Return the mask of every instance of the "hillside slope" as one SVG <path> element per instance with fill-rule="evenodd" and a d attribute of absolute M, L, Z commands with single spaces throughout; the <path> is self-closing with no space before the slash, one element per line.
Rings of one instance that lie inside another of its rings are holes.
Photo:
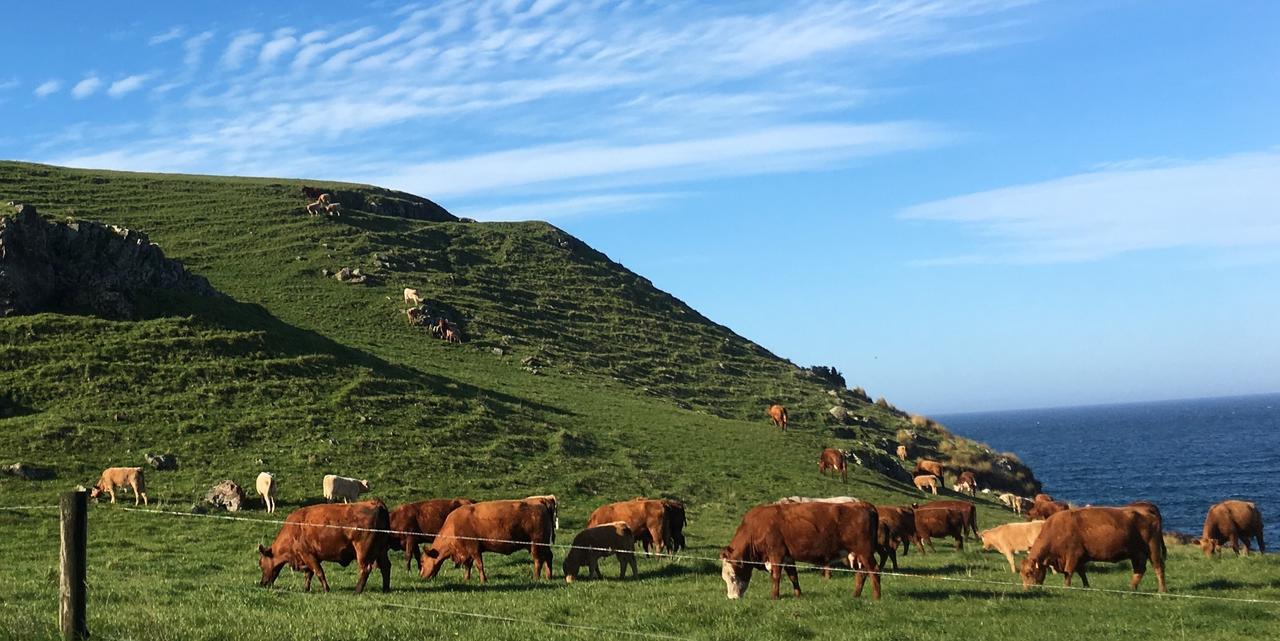
<path fill-rule="evenodd" d="M 826 444 L 852 448 L 866 462 L 901 478 L 902 470 L 888 456 L 901 430 L 915 431 L 919 452 L 955 455 L 996 482 L 1030 492 L 1038 484 L 1014 458 L 998 456 L 933 424 L 910 425 L 905 414 L 838 387 L 736 335 L 570 235 L 546 223 L 472 223 L 459 221 L 426 199 L 367 186 L 313 183 L 335 192 L 347 213 L 336 219 L 306 216 L 301 181 L 102 172 L 0 162 L 0 199 L 34 203 L 47 218 L 75 217 L 138 229 L 230 298 L 220 302 L 156 295 L 147 321 L 123 322 L 49 314 L 0 320 L 0 385 L 10 390 L 11 417 L 0 419 L 0 446 L 18 457 L 57 463 L 69 473 L 85 474 L 107 463 L 138 462 L 141 450 L 174 450 L 189 467 L 173 479 L 194 494 L 211 478 L 269 468 L 312 477 L 332 471 L 368 475 L 396 494 L 459 493 L 459 486 L 579 495 L 658 493 L 745 505 L 776 494 L 801 492 L 794 479 L 811 477 L 817 450 Z M 404 321 L 401 289 L 419 288 L 431 307 L 459 320 L 468 343 L 448 346 Z M 794 430 L 785 436 L 772 430 L 762 412 L 773 401 L 789 406 Z M 908 486 L 863 471 L 870 493 L 897 494 Z M 359 268 L 373 278 L 355 286 L 323 274 L 345 267 Z M 841 404 L 857 419 L 836 426 L 826 410 Z M 696 470 L 714 470 L 724 482 L 706 483 Z M 537 376 L 521 366 L 531 356 L 540 364 Z"/>

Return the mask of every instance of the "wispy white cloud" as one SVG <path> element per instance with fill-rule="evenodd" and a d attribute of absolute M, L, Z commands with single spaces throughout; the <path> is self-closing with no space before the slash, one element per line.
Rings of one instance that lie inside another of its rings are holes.
<path fill-rule="evenodd" d="M 102 85 L 102 81 L 97 76 L 90 76 L 83 79 L 73 86 L 71 92 L 72 96 L 77 99 L 83 99 L 88 97 L 95 93 Z"/>
<path fill-rule="evenodd" d="M 221 63 L 223 68 L 229 70 L 239 69 L 252 54 L 253 50 L 263 41 L 264 37 L 261 33 L 251 31 L 237 34 L 233 37 L 222 56 Z"/>
<path fill-rule="evenodd" d="M 551 220 L 591 215 L 616 214 L 653 209 L 674 198 L 678 194 L 649 192 L 631 193 L 608 193 L 544 200 L 523 201 L 519 204 L 492 206 L 473 206 L 460 209 L 454 212 L 478 220 L 489 221 Z"/>
<path fill-rule="evenodd" d="M 5 91 L 13 89 L 18 87 L 22 83 L 16 78 L 9 78 L 9 79 L 0 81 L 0 91 Z"/>
<path fill-rule="evenodd" d="M 118 98 L 141 88 L 150 78 L 150 74 L 135 74 L 113 82 L 107 90 L 107 94 L 111 97 Z"/>
<path fill-rule="evenodd" d="M 463 207 L 493 189 L 511 199 L 534 192 L 546 202 L 583 206 L 583 190 L 631 194 L 637 186 L 681 182 L 697 176 L 751 174 L 838 166 L 860 157 L 942 144 L 949 139 L 941 127 L 925 123 L 865 122 L 850 114 L 870 97 L 886 93 L 870 83 L 889 65 L 989 41 L 1002 34 L 976 29 L 993 21 L 1022 0 L 853 0 L 755 5 L 550 2 L 543 0 L 457 0 L 422 4 L 382 16 L 324 16 L 324 27 L 258 21 L 253 30 L 217 37 L 212 29 L 182 36 L 183 62 L 144 79 L 156 101 L 148 138 L 120 141 L 86 135 L 63 159 L 85 162 L 128 162 L 136 169 L 141 161 L 184 163 L 170 170 L 284 173 L 323 171 L 323 177 L 354 177 L 461 199 Z M 220 49 L 216 65 L 205 62 L 211 46 Z"/>
<path fill-rule="evenodd" d="M 41 98 L 57 93 L 62 88 L 62 81 L 55 79 L 50 79 L 37 86 L 34 91 L 34 95 Z"/>
<path fill-rule="evenodd" d="M 900 213 L 903 219 L 946 222 L 965 226 L 977 236 L 979 247 L 974 253 L 925 259 L 918 263 L 928 265 L 987 263 L 1045 263 L 1091 261 L 1142 250 L 1193 248 L 1225 250 L 1246 247 L 1280 247 L 1280 156 L 1280 152 L 1268 151 L 1173 164 L 1165 159 L 1156 167 L 1121 168 L 1085 173 L 1047 181 L 987 191 L 916 205 Z"/>
<path fill-rule="evenodd" d="M 188 67 L 194 67 L 198 65 L 202 62 L 205 49 L 214 36 L 214 31 L 205 31 L 184 41 L 184 64 Z"/>
<path fill-rule="evenodd" d="M 274 34 L 272 40 L 268 41 L 263 47 L 259 55 L 259 63 L 263 65 L 270 65 L 289 51 L 295 48 L 298 44 L 298 40 L 294 35 L 294 30 L 287 28 L 279 30 Z"/>
<path fill-rule="evenodd" d="M 870 125 L 815 124 L 785 126 L 725 136 L 640 144 L 562 144 L 519 149 L 406 166 L 384 178 L 390 186 L 440 196 L 474 195 L 517 186 L 591 178 L 647 174 L 677 170 L 681 176 L 663 175 L 658 181 L 665 182 L 717 174 L 748 174 L 785 168 L 792 170 L 812 164 L 830 164 L 833 160 L 921 148 L 939 144 L 946 136 L 932 127 L 917 123 L 887 123 Z"/>
<path fill-rule="evenodd" d="M 153 46 L 169 42 L 180 38 L 185 34 L 185 29 L 180 26 L 174 26 L 167 30 L 153 36 L 148 40 L 148 44 Z"/>

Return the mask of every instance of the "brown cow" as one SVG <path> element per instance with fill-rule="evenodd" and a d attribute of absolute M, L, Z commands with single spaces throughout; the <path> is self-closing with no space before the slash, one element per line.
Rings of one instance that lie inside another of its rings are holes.
<path fill-rule="evenodd" d="M 897 556 L 897 548 L 902 544 L 904 556 L 908 554 L 911 542 L 915 539 L 916 533 L 914 507 L 908 507 L 885 505 L 875 505 L 878 515 L 878 529 L 877 544 L 879 555 L 879 566 L 884 569 L 886 558 L 892 561 L 894 571 L 898 569 Z"/>
<path fill-rule="evenodd" d="M 774 404 L 767 409 L 767 414 L 775 425 L 781 428 L 782 431 L 787 431 L 788 419 L 787 410 L 782 405 Z"/>
<path fill-rule="evenodd" d="M 317 576 L 326 593 L 330 589 L 321 561 L 334 561 L 345 567 L 354 559 L 360 571 L 355 593 L 361 593 L 375 564 L 381 572 L 384 592 L 389 591 L 391 566 L 387 553 L 391 537 L 386 531 L 390 529 L 389 513 L 381 500 L 374 500 L 345 504 L 323 504 L 301 508 L 290 514 L 270 547 L 258 546 L 260 568 L 262 572 L 261 586 L 271 586 L 285 565 L 305 573 L 304 591 L 309 592 L 313 575 Z"/>
<path fill-rule="evenodd" d="M 957 477 L 956 492 L 967 492 L 972 496 L 976 496 L 976 492 L 978 488 L 976 478 L 973 472 L 968 470 L 961 471 Z"/>
<path fill-rule="evenodd" d="M 1130 507 L 1087 507 L 1056 513 L 1046 520 L 1040 534 L 1022 563 L 1021 571 L 1024 587 L 1042 584 L 1048 567 L 1052 567 L 1064 575 L 1065 585 L 1070 587 L 1072 573 L 1078 573 L 1085 587 L 1089 586 L 1085 568 L 1089 561 L 1117 562 L 1128 559 L 1132 566 L 1131 589 L 1136 590 L 1145 572 L 1147 561 L 1151 562 L 1156 572 L 1159 592 L 1166 592 L 1164 567 L 1165 549 L 1159 521 L 1148 508 Z"/>
<path fill-rule="evenodd" d="M 635 543 L 633 534 L 629 526 L 622 521 L 591 527 L 589 527 L 576 535 L 563 563 L 564 576 L 567 583 L 573 583 L 582 566 L 587 565 L 589 578 L 603 578 L 597 563 L 599 559 L 614 555 L 618 558 L 620 569 L 619 578 L 625 578 L 628 565 L 632 570 L 633 577 L 638 576 L 638 567 L 635 560 L 634 549 Z"/>
<path fill-rule="evenodd" d="M 920 551 L 924 553 L 924 544 L 928 543 L 930 550 L 936 552 L 931 539 L 935 537 L 950 536 L 954 538 L 957 550 L 963 550 L 963 541 L 966 529 L 966 519 L 962 511 L 944 506 L 936 507 L 931 503 L 924 506 L 917 506 L 914 512 L 915 540 Z"/>
<path fill-rule="evenodd" d="M 681 501 L 673 499 L 661 499 L 665 510 L 667 535 L 670 542 L 672 553 L 676 553 L 686 547 L 686 541 L 683 530 L 687 522 L 685 506 Z"/>
<path fill-rule="evenodd" d="M 944 467 L 940 462 L 927 459 L 919 459 L 912 473 L 912 476 L 931 475 L 937 476 L 940 482 L 944 480 Z"/>
<path fill-rule="evenodd" d="M 473 563 L 478 571 L 481 583 L 488 582 L 482 556 L 485 551 L 509 555 L 522 549 L 529 549 L 534 561 L 534 580 L 540 578 L 545 567 L 545 578 L 551 579 L 552 548 L 551 541 L 554 521 L 551 510 L 540 501 L 502 500 L 476 503 L 459 507 L 448 515 L 424 561 L 419 574 L 424 578 L 434 578 L 447 559 L 465 567 L 465 580 L 469 580 Z"/>
<path fill-rule="evenodd" d="M 419 544 L 429 545 L 435 538 L 450 513 L 463 505 L 475 503 L 472 499 L 464 498 L 434 499 L 400 505 L 390 512 L 390 529 L 394 531 L 390 544 L 391 550 L 405 550 L 406 570 L 411 569 L 412 562 L 416 560 L 420 571 L 422 565 Z"/>
<path fill-rule="evenodd" d="M 977 521 L 976 508 L 974 504 L 963 500 L 937 500 L 929 503 L 924 507 L 935 508 L 946 508 L 960 513 L 965 525 L 965 531 L 969 534 L 976 540 L 980 540 Z"/>
<path fill-rule="evenodd" d="M 831 470 L 833 475 L 839 471 L 843 482 L 847 482 L 847 459 L 844 453 L 837 449 L 831 448 L 825 448 L 821 453 L 818 463 L 818 467 L 820 475 L 824 474 L 827 470 Z"/>
<path fill-rule="evenodd" d="M 825 566 L 835 559 L 847 559 L 850 566 L 856 570 L 854 597 L 860 596 L 867 574 L 871 577 L 873 598 L 880 599 L 880 575 L 874 557 L 879 518 L 874 507 L 866 503 L 841 503 L 807 502 L 760 505 L 747 512 L 729 545 L 721 550 L 722 574 L 730 600 L 740 598 L 747 589 L 753 571 L 760 567 L 771 574 L 773 599 L 779 599 L 781 577 L 784 570 L 792 583 L 795 596 L 800 597 L 796 563 L 805 562 Z"/>
<path fill-rule="evenodd" d="M 1260 552 L 1265 553 L 1262 516 L 1254 503 L 1237 500 L 1225 500 L 1211 507 L 1206 517 L 1200 542 L 1201 548 L 1207 557 L 1220 550 L 1223 544 L 1229 543 L 1236 554 L 1240 553 L 1240 543 L 1243 542 L 1246 556 L 1250 551 L 1250 539 L 1255 537 Z"/>
<path fill-rule="evenodd" d="M 551 542 L 555 542 L 555 531 L 559 529 L 558 508 L 558 504 L 556 496 L 552 495 L 537 495 L 527 497 L 523 500 L 527 502 L 535 502 L 543 505 L 549 509 L 551 513 L 553 524 L 553 529 L 551 533 Z"/>
<path fill-rule="evenodd" d="M 675 546 L 670 533 L 671 519 L 668 514 L 669 510 L 662 500 L 637 498 L 632 500 L 607 504 L 599 507 L 591 513 L 587 526 L 592 527 L 619 521 L 627 522 L 636 539 L 648 554 L 651 543 L 657 552 L 661 553 Z"/>
<path fill-rule="evenodd" d="M 1069 505 L 1063 502 L 1054 500 L 1046 494 L 1038 494 L 1030 510 L 1025 511 L 1025 516 L 1032 520 L 1044 520 L 1057 513 L 1071 509 Z"/>
<path fill-rule="evenodd" d="M 141 504 L 150 505 L 145 488 L 145 478 L 141 467 L 112 467 L 104 470 L 98 482 L 91 490 L 90 497 L 95 499 L 105 492 L 109 495 L 111 503 L 115 503 L 115 496 L 114 489 L 118 487 L 128 487 L 132 489 L 135 496 L 135 505 Z"/>

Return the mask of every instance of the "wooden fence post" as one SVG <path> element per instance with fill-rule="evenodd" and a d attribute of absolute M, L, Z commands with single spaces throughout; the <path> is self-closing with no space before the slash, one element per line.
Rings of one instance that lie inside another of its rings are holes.
<path fill-rule="evenodd" d="M 59 593 L 59 625 L 64 641 L 80 641 L 88 637 L 86 614 L 86 563 L 88 494 L 84 489 L 63 493 L 60 500 L 61 516 L 61 538 L 60 557 L 61 575 Z"/>

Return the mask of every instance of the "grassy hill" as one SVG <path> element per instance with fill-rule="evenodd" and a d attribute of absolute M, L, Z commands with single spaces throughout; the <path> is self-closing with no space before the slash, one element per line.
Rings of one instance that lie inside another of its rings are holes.
<path fill-rule="evenodd" d="M 141 465 L 143 452 L 175 452 L 182 468 L 175 472 L 148 472 L 149 490 L 159 508 L 182 512 L 222 477 L 248 485 L 260 469 L 277 473 L 284 508 L 316 499 L 323 473 L 359 475 L 390 503 L 413 498 L 464 495 L 480 499 L 555 493 L 563 499 L 565 527 L 577 528 L 600 503 L 643 495 L 679 496 L 690 505 L 692 556 L 713 559 L 747 507 L 783 496 L 848 494 L 879 502 L 920 501 L 886 453 L 910 432 L 919 452 L 983 471 L 996 481 L 1029 489 L 1035 480 L 1012 456 L 1000 455 L 779 358 L 704 316 L 560 229 L 544 223 L 471 223 L 456 220 L 428 200 L 375 187 L 307 182 L 335 191 L 348 212 L 338 220 L 306 216 L 300 181 L 119 173 L 0 162 L 0 199 L 31 202 L 48 218 L 74 217 L 139 229 L 229 297 L 204 299 L 157 292 L 149 296 L 143 320 L 121 321 L 49 313 L 0 319 L 0 464 L 21 460 L 55 467 L 57 480 L 30 483 L 0 476 L 0 505 L 50 504 L 65 487 L 90 482 L 105 465 Z M 971 552 L 908 557 L 910 570 L 994 581 L 961 586 L 890 577 L 883 604 L 849 603 L 847 580 L 827 584 L 805 575 L 813 598 L 775 606 L 762 602 L 759 576 L 746 604 L 725 603 L 718 573 L 709 560 L 642 561 L 642 581 L 529 587 L 522 577 L 528 556 L 497 563 L 494 587 L 463 588 L 453 578 L 427 585 L 396 574 L 397 593 L 360 600 L 387 606 L 369 626 L 348 595 L 331 595 L 340 608 L 287 591 L 255 591 L 251 550 L 277 526 L 135 513 L 99 506 L 91 518 L 91 622 L 109 638 L 364 638 L 442 633 L 527 638 L 528 629 L 398 606 L 500 613 L 523 619 L 599 624 L 697 638 L 742 638 L 744 621 L 759 621 L 759 638 L 809 637 L 849 627 L 848 612 L 867 618 L 863 636 L 896 636 L 904 630 L 926 639 L 944 622 L 977 637 L 1027 632 L 1036 620 L 1114 607 L 1114 595 L 1028 593 L 1009 587 L 1002 558 Z M 11 563 L 0 564 L 0 629 L 25 637 L 51 636 L 56 589 L 56 521 L 50 512 L 1 512 L 0 548 Z M 450 346 L 405 323 L 401 290 L 416 286 L 432 307 L 460 321 L 467 343 Z M 1280 583 L 1245 579 L 1241 562 L 1205 571 L 1219 586 L 1171 579 L 1173 589 L 1280 598 Z M 1151 600 L 1127 624 L 1184 632 L 1200 603 Z M 824 445 L 850 448 L 871 467 L 854 467 L 847 485 L 816 475 L 816 456 Z M 762 414 L 775 401 L 790 408 L 793 431 L 781 435 Z M 324 272 L 357 267 L 374 277 L 368 284 L 346 284 Z M 981 498 L 982 525 L 1012 519 L 1012 515 Z M 1255 633 L 1277 624 L 1273 610 L 1232 633 Z M 837 425 L 827 412 L 837 402 L 859 420 Z M 1128 572 L 1116 571 L 1097 580 L 1104 588 L 1124 585 Z M 349 589 L 353 573 L 334 569 L 335 590 Z M 534 636 L 582 636 L 566 629 L 537 628 Z M 522 365 L 530 356 L 540 363 L 536 375 Z M 1030 608 L 1037 617 L 1001 620 Z M 1181 562 L 1209 565 L 1179 551 Z"/>

